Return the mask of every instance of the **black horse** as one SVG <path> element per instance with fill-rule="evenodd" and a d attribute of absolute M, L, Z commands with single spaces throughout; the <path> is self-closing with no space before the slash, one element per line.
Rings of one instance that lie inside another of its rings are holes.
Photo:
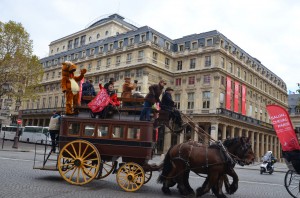
<path fill-rule="evenodd" d="M 218 143 L 208 147 L 192 141 L 187 142 L 175 145 L 176 146 L 171 147 L 167 153 L 163 162 L 163 169 L 161 174 L 158 179 L 158 183 L 163 183 L 162 191 L 166 194 L 171 194 L 169 187 L 174 186 L 177 182 L 179 191 L 183 195 L 193 195 L 195 194 L 188 181 L 189 177 L 189 172 L 192 171 L 198 174 L 208 174 L 202 186 L 197 189 L 196 194 L 197 196 L 201 196 L 206 193 L 211 189 L 218 198 L 222 198 L 226 197 L 222 191 L 223 182 L 225 182 L 226 190 L 232 193 L 236 191 L 238 187 L 238 177 L 233 168 L 238 161 L 241 165 L 250 164 L 254 161 L 254 155 L 248 138 L 242 137 L 233 138 L 225 140 L 224 144 Z M 226 183 L 228 181 L 227 174 L 233 178 L 232 184 Z"/>

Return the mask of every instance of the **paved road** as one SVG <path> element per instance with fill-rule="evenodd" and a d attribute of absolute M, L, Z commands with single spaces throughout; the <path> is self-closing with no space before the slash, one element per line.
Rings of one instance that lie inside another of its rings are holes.
<path fill-rule="evenodd" d="M 26 198 L 48 198 L 53 197 L 60 198 L 104 197 L 118 198 L 129 197 L 146 197 L 144 198 L 160 197 L 165 198 L 170 196 L 163 195 L 160 189 L 162 185 L 155 183 L 159 173 L 154 172 L 151 180 L 138 191 L 133 193 L 124 192 L 118 185 L 116 181 L 116 176 L 113 174 L 102 180 L 96 180 L 84 186 L 77 186 L 71 185 L 64 181 L 58 172 L 54 171 L 44 171 L 32 169 L 33 165 L 34 152 L 34 146 L 28 144 L 20 143 L 18 149 L 11 149 L 12 142 L 5 142 L 3 149 L 0 148 L 0 173 L 1 177 L 0 188 L 0 197 L 11 198 L 19 197 Z M 259 170 L 259 164 L 255 164 L 251 166 L 243 167 L 235 167 L 240 179 L 238 191 L 233 195 L 227 195 L 228 197 L 236 198 L 241 197 L 250 198 L 277 198 L 290 197 L 283 185 L 286 168 L 285 164 L 276 163 L 275 168 L 276 172 L 271 175 L 268 174 L 260 175 Z M 203 184 L 203 178 L 191 173 L 190 180 L 192 188 L 195 189 Z M 172 197 L 181 197 L 176 188 L 172 188 Z M 160 156 L 155 156 L 152 162 L 161 162 Z M 215 197 L 210 193 L 204 196 L 204 198 Z"/>

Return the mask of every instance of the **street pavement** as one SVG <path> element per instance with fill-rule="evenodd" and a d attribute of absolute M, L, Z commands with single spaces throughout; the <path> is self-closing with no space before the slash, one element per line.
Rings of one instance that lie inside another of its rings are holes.
<path fill-rule="evenodd" d="M 34 152 L 35 148 L 35 144 L 29 143 L 18 142 L 18 148 L 12 148 L 13 142 L 14 141 L 4 141 L 4 145 L 2 139 L 0 139 L 0 151 L 20 152 Z M 261 162 L 254 162 L 256 163 L 246 166 L 241 166 L 237 164 L 235 167 L 237 169 L 244 169 L 253 170 L 257 171 L 260 170 L 260 166 Z M 285 163 L 278 162 L 274 164 L 274 172 L 287 172 L 288 169 Z M 164 155 L 154 155 L 152 160 L 149 161 L 150 165 L 152 163 L 158 164 L 163 161 L 164 157 Z"/>

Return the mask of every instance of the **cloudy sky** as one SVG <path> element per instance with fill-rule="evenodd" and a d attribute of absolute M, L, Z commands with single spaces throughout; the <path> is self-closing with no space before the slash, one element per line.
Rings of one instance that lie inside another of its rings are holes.
<path fill-rule="evenodd" d="M 288 91 L 296 92 L 297 87 L 297 83 L 300 83 L 300 67 L 299 63 L 300 49 L 300 1 L 296 0 L 254 0 L 248 1 L 224 0 L 122 0 L 22 0 L 0 0 L 0 21 L 5 22 L 11 20 L 22 23 L 28 33 L 29 33 L 34 45 L 34 54 L 42 58 L 47 56 L 50 42 L 83 29 L 93 21 L 109 14 L 118 13 L 137 26 L 142 26 L 147 25 L 172 39 L 176 39 L 186 35 L 214 30 L 218 30 L 220 32 L 252 56 L 260 60 L 262 64 L 273 72 L 286 82 Z"/>

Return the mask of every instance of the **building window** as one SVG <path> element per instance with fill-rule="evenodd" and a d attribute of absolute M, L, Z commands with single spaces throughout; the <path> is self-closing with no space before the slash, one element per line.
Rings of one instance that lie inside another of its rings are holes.
<path fill-rule="evenodd" d="M 52 97 L 49 97 L 48 104 L 48 108 L 51 108 L 52 102 Z"/>
<path fill-rule="evenodd" d="M 165 48 L 169 50 L 170 50 L 170 43 L 168 42 L 165 43 Z"/>
<path fill-rule="evenodd" d="M 95 49 L 93 47 L 90 51 L 90 55 L 94 55 Z"/>
<path fill-rule="evenodd" d="M 130 63 L 132 58 L 132 53 L 129 53 L 127 54 L 126 63 Z"/>
<path fill-rule="evenodd" d="M 158 54 L 155 52 L 153 52 L 153 63 L 157 63 Z"/>
<path fill-rule="evenodd" d="M 75 38 L 74 43 L 74 48 L 77 48 L 79 45 L 79 38 Z"/>
<path fill-rule="evenodd" d="M 225 68 L 225 61 L 224 57 L 221 57 L 221 67 L 224 68 Z"/>
<path fill-rule="evenodd" d="M 97 62 L 97 68 L 95 69 L 99 70 L 101 66 L 101 60 L 100 58 Z"/>
<path fill-rule="evenodd" d="M 141 42 L 145 42 L 146 40 L 146 35 L 142 34 L 144 35 L 141 35 L 140 40 Z"/>
<path fill-rule="evenodd" d="M 107 58 L 107 62 L 106 67 L 109 67 L 111 64 L 111 58 Z"/>
<path fill-rule="evenodd" d="M 129 38 L 129 46 L 134 44 L 134 38 Z"/>
<path fill-rule="evenodd" d="M 188 78 L 188 85 L 194 85 L 195 83 L 195 76 L 192 76 Z"/>
<path fill-rule="evenodd" d="M 166 68 L 169 68 L 170 60 L 169 58 L 165 58 L 165 64 Z"/>
<path fill-rule="evenodd" d="M 54 107 L 55 109 L 58 105 L 58 96 L 55 96 L 55 100 Z"/>
<path fill-rule="evenodd" d="M 90 62 L 88 65 L 88 71 L 91 71 L 92 67 L 92 64 Z"/>
<path fill-rule="evenodd" d="M 194 93 L 188 93 L 188 102 L 187 109 L 194 109 Z"/>
<path fill-rule="evenodd" d="M 193 50 L 197 49 L 198 47 L 197 42 L 193 42 L 191 48 Z"/>
<path fill-rule="evenodd" d="M 237 67 L 237 76 L 240 77 L 240 69 L 241 68 Z"/>
<path fill-rule="evenodd" d="M 103 48 L 104 50 L 103 46 L 100 46 L 99 49 L 99 53 L 103 53 Z"/>
<path fill-rule="evenodd" d="M 177 61 L 177 68 L 178 72 L 180 70 L 182 70 L 182 61 L 180 60 L 181 61 Z"/>
<path fill-rule="evenodd" d="M 92 39 L 91 35 L 89 38 L 89 41 L 93 40 Z"/>
<path fill-rule="evenodd" d="M 143 73 L 143 70 L 141 69 L 137 69 L 136 72 L 136 77 L 142 77 Z"/>
<path fill-rule="evenodd" d="M 253 80 L 252 79 L 252 75 L 251 73 L 249 79 L 250 77 L 249 82 L 252 86 Z"/>
<path fill-rule="evenodd" d="M 202 108 L 206 109 L 210 108 L 210 92 L 208 91 L 204 91 L 203 94 L 203 99 L 202 97 L 203 103 L 203 104 Z"/>
<path fill-rule="evenodd" d="M 175 104 L 175 107 L 178 109 L 180 109 L 180 94 L 175 94 L 174 100 Z"/>
<path fill-rule="evenodd" d="M 181 86 L 181 78 L 176 78 L 175 81 L 175 86 Z"/>
<path fill-rule="evenodd" d="M 73 40 L 69 40 L 68 43 L 68 50 L 72 49 L 72 46 Z"/>
<path fill-rule="evenodd" d="M 109 33 L 107 30 L 105 33 L 106 37 Z"/>
<path fill-rule="evenodd" d="M 118 46 L 119 48 L 123 48 L 123 41 L 119 41 Z"/>
<path fill-rule="evenodd" d="M 211 56 L 205 56 L 205 66 L 207 67 L 211 66 Z"/>
<path fill-rule="evenodd" d="M 123 76 L 127 77 L 130 77 L 130 71 L 125 71 L 125 75 Z"/>
<path fill-rule="evenodd" d="M 211 81 L 210 75 L 204 75 L 203 82 L 205 84 L 210 84 L 210 79 Z"/>
<path fill-rule="evenodd" d="M 228 69 L 230 73 L 233 73 L 233 66 L 232 62 L 229 62 L 229 68 Z"/>
<path fill-rule="evenodd" d="M 153 38 L 153 42 L 154 44 L 158 44 L 158 37 L 154 35 Z"/>
<path fill-rule="evenodd" d="M 55 71 L 53 71 L 52 74 L 52 79 L 54 79 L 55 75 Z"/>
<path fill-rule="evenodd" d="M 221 76 L 221 84 L 224 85 L 225 85 L 225 77 L 223 76 Z"/>
<path fill-rule="evenodd" d="M 184 51 L 184 45 L 180 45 L 179 47 L 179 51 L 182 52 Z"/>
<path fill-rule="evenodd" d="M 85 43 L 86 35 L 82 36 L 81 37 L 81 41 L 80 42 L 81 46 L 85 45 Z"/>
<path fill-rule="evenodd" d="M 97 37 L 98 40 L 100 38 L 100 34 L 98 32 Z"/>
<path fill-rule="evenodd" d="M 207 46 L 212 46 L 213 44 L 213 40 L 211 39 L 207 39 L 206 42 Z"/>
<path fill-rule="evenodd" d="M 196 59 L 194 58 L 192 59 L 190 59 L 190 69 L 195 69 L 196 63 Z"/>
<path fill-rule="evenodd" d="M 119 64 L 120 66 L 121 56 L 117 56 L 116 59 L 116 66 L 119 66 Z"/>
<path fill-rule="evenodd" d="M 144 51 L 142 50 L 140 51 L 138 51 L 138 61 L 142 61 L 144 57 Z"/>
<path fill-rule="evenodd" d="M 113 49 L 113 44 L 111 44 L 113 43 L 109 44 L 109 49 L 107 50 L 112 51 Z"/>

